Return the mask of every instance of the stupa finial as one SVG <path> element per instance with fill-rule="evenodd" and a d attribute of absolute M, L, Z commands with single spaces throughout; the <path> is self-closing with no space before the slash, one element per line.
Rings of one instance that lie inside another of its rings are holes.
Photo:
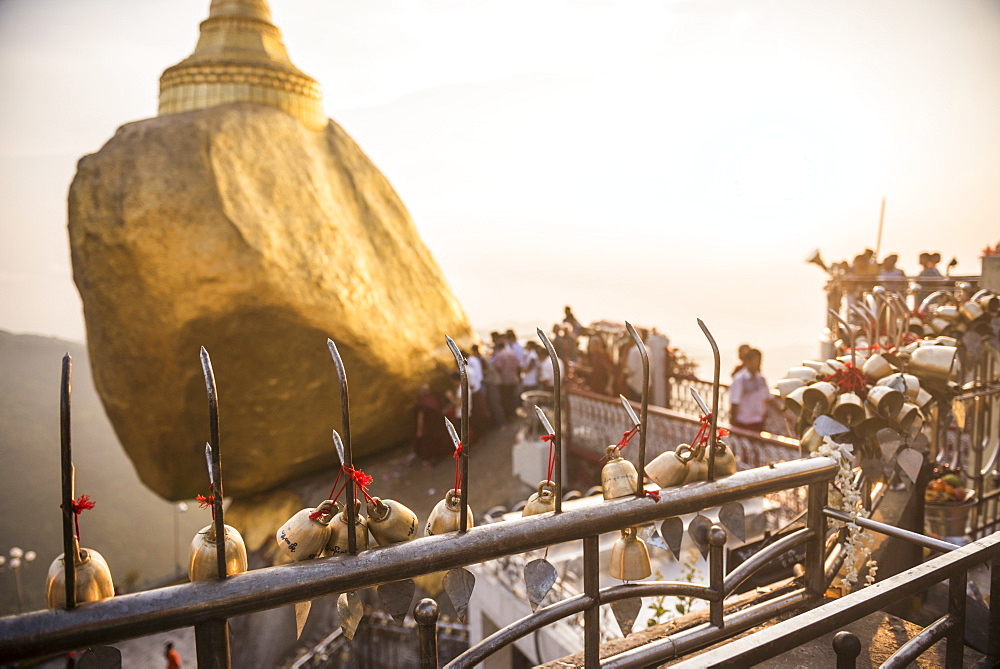
<path fill-rule="evenodd" d="M 201 23 L 199 39 L 193 55 L 165 70 L 160 80 L 159 115 L 182 112 L 236 102 L 251 102 L 279 108 L 297 118 L 314 131 L 324 128 L 327 124 L 318 83 L 293 65 L 288 56 L 279 30 L 272 22 L 270 10 L 266 0 L 212 0 L 208 18 Z"/>

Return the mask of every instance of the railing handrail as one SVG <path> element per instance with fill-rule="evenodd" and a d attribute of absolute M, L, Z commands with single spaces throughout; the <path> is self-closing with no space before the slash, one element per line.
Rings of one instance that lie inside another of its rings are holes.
<path fill-rule="evenodd" d="M 83 605 L 74 610 L 45 610 L 0 619 L 0 657 L 11 660 L 148 635 L 215 619 L 231 617 L 472 564 L 600 534 L 792 488 L 831 480 L 838 469 L 833 459 L 818 457 L 780 463 L 741 472 L 718 480 L 662 490 L 660 501 L 630 496 L 598 503 L 558 514 L 550 513 L 472 528 L 466 534 L 450 533 L 364 551 L 355 556 L 341 556 L 255 570 L 220 580 L 204 581 L 122 596 Z"/>
<path fill-rule="evenodd" d="M 732 665 L 747 666 L 766 661 L 792 648 L 834 631 L 848 623 L 875 612 L 905 597 L 925 590 L 929 587 L 958 573 L 963 573 L 973 566 L 1000 555 L 1000 533 L 996 533 L 910 569 L 787 620 L 672 666 L 676 669 L 712 668 Z M 651 659 L 636 652 L 629 657 L 638 667 Z"/>
<path fill-rule="evenodd" d="M 762 441 L 774 446 L 794 450 L 794 457 L 799 457 L 799 440 L 770 433 L 761 433 L 734 426 L 726 425 L 725 427 L 733 433 L 742 436 Z M 675 410 L 653 405 L 648 405 L 648 413 L 670 419 L 690 423 L 696 426 L 699 422 L 697 418 L 689 414 Z M 619 401 L 610 397 L 579 388 L 568 388 L 565 393 L 607 403 L 617 405 Z M 629 404 L 638 404 L 636 401 Z"/>

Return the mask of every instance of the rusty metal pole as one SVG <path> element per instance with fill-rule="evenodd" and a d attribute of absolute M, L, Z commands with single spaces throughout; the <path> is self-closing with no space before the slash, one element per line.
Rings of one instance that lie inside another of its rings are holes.
<path fill-rule="evenodd" d="M 644 495 L 644 478 L 645 456 L 647 429 L 648 407 L 649 365 L 647 350 L 638 333 L 630 323 L 626 321 L 626 328 L 633 339 L 641 357 L 643 372 L 643 381 L 641 397 L 640 424 L 639 433 L 639 449 L 637 467 L 638 482 L 636 495 L 640 497 Z"/>
<path fill-rule="evenodd" d="M 988 659 L 996 665 L 1000 665 L 1000 557 L 995 557 L 991 562 L 989 628 L 987 651 Z"/>
<path fill-rule="evenodd" d="M 562 513 L 562 423 L 561 410 L 562 404 L 561 381 L 561 373 L 558 356 L 551 341 L 540 328 L 536 328 L 537 333 L 548 353 L 553 369 L 553 390 L 554 412 L 554 439 L 555 501 L 555 513 Z"/>
<path fill-rule="evenodd" d="M 585 644 L 584 653 L 585 665 L 588 669 L 599 666 L 600 654 L 600 602 L 599 565 L 600 561 L 599 534 L 583 538 L 584 594 L 593 600 L 584 611 L 584 628 Z"/>
<path fill-rule="evenodd" d="M 471 403 L 470 402 L 467 369 L 467 362 L 453 339 L 446 335 L 446 342 L 454 357 L 459 370 L 462 399 L 462 412 L 460 429 L 462 448 L 460 456 L 461 494 L 460 523 L 459 532 L 463 533 L 469 530 L 468 508 L 471 499 L 469 493 L 469 429 L 470 423 L 469 416 Z"/>
<path fill-rule="evenodd" d="M 231 666 L 230 653 L 230 645 L 228 623 L 226 619 L 213 619 L 195 624 L 197 666 L 201 669 L 227 669 Z"/>
<path fill-rule="evenodd" d="M 353 458 L 351 442 L 349 397 L 347 376 L 345 367 L 336 345 L 331 338 L 327 338 L 327 345 L 335 364 L 339 382 L 342 420 L 341 432 L 344 451 L 343 465 L 347 467 L 353 467 Z M 348 522 L 348 553 L 357 554 L 357 541 L 355 528 L 357 524 L 357 510 L 354 502 L 356 494 L 354 480 L 351 476 L 346 476 L 346 493 L 345 506 Z"/>
<path fill-rule="evenodd" d="M 718 444 L 718 436 L 717 432 L 720 386 L 720 354 L 718 346 L 714 338 L 703 321 L 699 317 L 696 321 L 710 343 L 713 352 L 714 364 L 712 403 L 712 409 L 710 418 L 709 437 L 708 481 L 714 481 L 715 455 Z"/>
<path fill-rule="evenodd" d="M 439 614 L 439 606 L 433 598 L 423 598 L 414 609 L 414 618 L 418 625 L 419 659 L 420 669 L 435 669 L 439 668 L 437 641 L 437 625 Z"/>
<path fill-rule="evenodd" d="M 815 534 L 806 546 L 806 559 L 805 563 L 807 584 L 808 589 L 818 596 L 822 596 L 826 591 L 827 582 L 825 572 L 825 544 L 827 532 L 827 521 L 823 509 L 827 506 L 828 490 L 828 484 L 824 482 L 809 484 L 807 491 L 807 513 L 806 524 Z"/>
<path fill-rule="evenodd" d="M 210 356 L 205 348 L 201 346 L 200 355 L 205 381 L 209 407 L 211 460 L 209 464 L 212 481 L 215 487 L 213 494 L 214 525 L 216 534 L 216 548 L 218 579 L 224 579 L 228 576 L 227 568 L 223 503 L 223 487 L 221 475 L 221 459 L 218 404 L 216 382 Z M 196 642 L 198 665 L 215 669 L 228 669 L 231 665 L 228 620 L 223 618 L 209 620 L 196 625 Z"/>
<path fill-rule="evenodd" d="M 945 666 L 949 669 L 959 669 L 963 666 L 964 656 L 964 646 L 966 619 L 967 583 L 967 571 L 963 570 L 949 577 L 949 585 L 948 604 L 949 616 L 954 618 L 955 624 L 946 635 L 946 647 Z"/>
<path fill-rule="evenodd" d="M 727 538 L 726 530 L 718 525 L 712 525 L 708 532 L 709 550 L 709 585 L 718 596 L 709 602 L 710 612 L 710 624 L 720 629 L 724 627 L 724 549 Z"/>
<path fill-rule="evenodd" d="M 71 449 L 71 402 L 72 380 L 72 357 L 67 352 L 62 359 L 60 405 L 62 516 L 66 609 L 76 608 L 75 566 L 79 559 L 77 538 L 74 533 L 74 518 L 73 501 L 75 494 L 75 480 Z"/>

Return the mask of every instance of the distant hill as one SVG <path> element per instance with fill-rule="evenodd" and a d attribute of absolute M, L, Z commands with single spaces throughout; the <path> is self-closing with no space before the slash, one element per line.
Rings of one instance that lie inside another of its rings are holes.
<path fill-rule="evenodd" d="M 80 516 L 82 545 L 99 550 L 108 561 L 117 586 L 132 590 L 175 574 L 175 520 L 178 524 L 180 562 L 185 575 L 188 546 L 195 532 L 210 522 L 210 513 L 190 503 L 188 512 L 178 515 L 174 504 L 161 499 L 143 485 L 117 439 L 94 388 L 85 346 L 53 338 L 0 332 L 0 463 L 0 554 L 6 555 L 12 545 L 37 552 L 37 560 L 21 570 L 25 610 L 44 608 L 45 581 L 49 565 L 61 552 L 59 394 L 62 356 L 68 351 L 73 359 L 72 440 L 77 496 L 88 493 L 97 505 Z M 0 573 L 0 616 L 18 612 L 14 575 L 5 567 Z"/>

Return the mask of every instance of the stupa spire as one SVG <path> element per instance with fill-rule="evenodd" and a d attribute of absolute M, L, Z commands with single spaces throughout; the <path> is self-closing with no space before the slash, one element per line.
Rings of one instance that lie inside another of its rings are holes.
<path fill-rule="evenodd" d="M 272 22 L 270 10 L 266 0 L 212 0 L 208 18 L 200 24 L 200 36 L 193 54 L 179 63 L 165 70 L 160 80 L 159 114 L 177 113 L 237 102 L 251 102 L 279 108 L 297 118 L 311 129 L 318 130 L 326 126 L 320 89 L 317 82 L 294 66 L 289 59 L 280 31 Z"/>

